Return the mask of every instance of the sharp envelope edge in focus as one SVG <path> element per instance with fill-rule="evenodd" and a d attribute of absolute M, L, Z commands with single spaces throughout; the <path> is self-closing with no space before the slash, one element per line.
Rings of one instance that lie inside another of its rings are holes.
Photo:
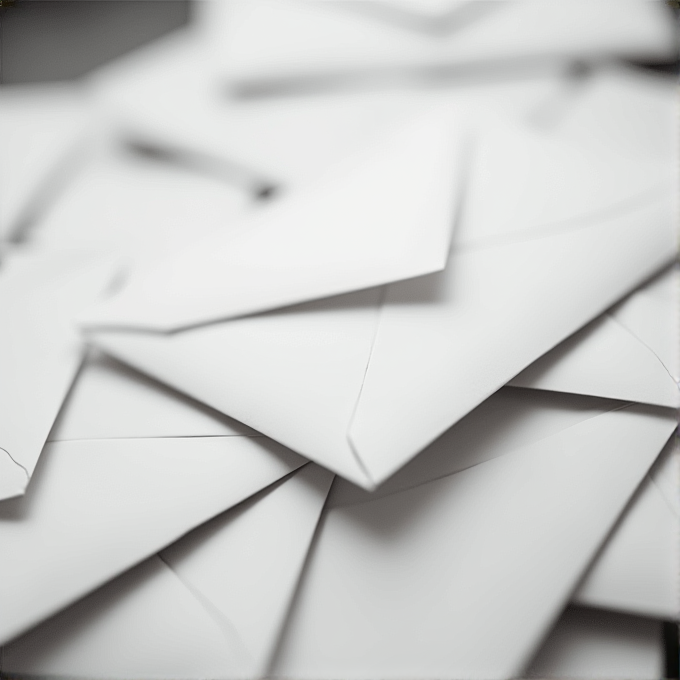
<path fill-rule="evenodd" d="M 214 288 L 197 279 L 192 298 L 205 291 L 213 312 L 202 320 L 215 323 L 166 335 L 125 331 L 112 325 L 142 305 L 146 310 L 162 299 L 175 271 L 181 271 L 181 257 L 148 274 L 152 284 L 140 283 L 137 296 L 122 294 L 120 306 L 111 316 L 111 330 L 90 329 L 89 338 L 102 349 L 277 440 L 343 476 L 367 487 L 378 485 L 456 421 L 534 361 L 671 261 L 676 251 L 670 171 L 660 162 L 625 162 L 607 153 L 590 156 L 548 135 L 500 125 L 489 127 L 473 151 L 461 206 L 454 229 L 453 244 L 444 272 L 264 314 L 222 322 L 212 297 Z M 279 277 L 263 282 L 277 295 L 281 278 L 295 281 L 298 272 L 283 265 Z M 581 281 L 574 286 L 570 270 L 579 265 Z M 305 424 L 311 419 L 318 424 L 313 432 Z M 438 393 L 440 404 L 432 404 L 431 395 Z M 105 306 L 96 321 L 107 319 Z M 233 385 L 227 394 L 218 384 Z M 541 200 L 527 201 L 527 191 Z"/>

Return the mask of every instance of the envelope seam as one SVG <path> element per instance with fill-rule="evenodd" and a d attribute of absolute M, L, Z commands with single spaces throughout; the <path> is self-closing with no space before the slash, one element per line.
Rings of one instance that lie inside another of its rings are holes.
<path fill-rule="evenodd" d="M 625 409 L 635 404 L 635 402 L 626 402 L 605 411 L 600 412 L 583 420 L 533 441 L 518 446 L 511 449 L 505 454 L 471 464 L 463 468 L 427 479 L 416 484 L 402 487 L 384 494 L 375 497 L 344 504 L 333 505 L 332 508 L 344 508 L 357 506 L 394 495 L 426 485 L 466 471 L 478 466 L 493 462 L 514 451 L 519 450 L 528 446 L 532 446 L 552 437 L 556 437 L 573 428 L 579 426 L 588 421 L 606 414 Z"/>
<path fill-rule="evenodd" d="M 475 251 L 536 241 L 589 228 L 595 223 L 610 221 L 629 214 L 634 211 L 642 210 L 656 203 L 661 189 L 666 187 L 666 183 L 661 183 L 652 188 L 640 193 L 633 197 L 624 199 L 595 212 L 582 215 L 525 229 L 511 234 L 491 236 L 463 242 L 455 247 L 455 252 L 462 252 Z"/>
<path fill-rule="evenodd" d="M 650 481 L 656 489 L 662 498 L 664 503 L 670 510 L 674 518 L 680 519 L 680 515 L 668 499 L 664 491 L 659 485 L 651 474 L 648 474 Z"/>
<path fill-rule="evenodd" d="M 361 398 L 377 340 L 381 319 L 387 291 L 389 285 L 383 285 L 380 290 L 377 306 L 376 317 L 373 335 L 364 371 L 351 416 L 349 421 L 346 438 L 350 449 L 360 469 L 373 487 L 377 486 L 367 467 L 361 458 L 352 440 L 350 435 L 352 428 L 361 400 Z"/>
<path fill-rule="evenodd" d="M 123 437 L 96 437 L 47 439 L 47 443 L 79 442 L 80 441 L 135 441 L 142 440 L 146 441 L 160 439 L 164 440 L 169 439 L 210 439 L 250 438 L 264 438 L 266 435 L 259 434 L 203 435 L 171 435 L 157 436 Z"/>
<path fill-rule="evenodd" d="M 633 331 L 626 325 L 612 314 L 608 312 L 606 316 L 615 322 L 618 326 L 624 330 L 651 353 L 657 360 L 671 379 L 676 387 L 680 390 L 680 385 L 678 379 L 677 380 L 656 352 Z"/>
<path fill-rule="evenodd" d="M 26 477 L 26 481 L 28 485 L 30 478 L 30 474 L 27 468 L 16 460 L 6 449 L 0 447 L 0 451 L 4 452 L 13 464 L 21 469 L 24 473 Z"/>
<path fill-rule="evenodd" d="M 175 570 L 169 562 L 163 556 L 161 552 L 156 555 L 186 589 L 199 605 L 217 625 L 227 642 L 231 642 L 235 639 L 239 644 L 243 653 L 247 656 L 252 667 L 257 663 L 252 656 L 248 648 L 235 627 L 223 613 L 204 596 L 204 595 L 179 573 Z"/>

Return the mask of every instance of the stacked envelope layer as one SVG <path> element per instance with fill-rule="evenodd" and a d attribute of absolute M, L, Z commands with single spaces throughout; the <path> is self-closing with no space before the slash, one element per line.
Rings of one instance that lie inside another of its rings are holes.
<path fill-rule="evenodd" d="M 0 156 L 11 177 L 0 193 L 0 483 L 0 674 L 29 678 L 354 679 L 653 678 L 668 672 L 670 628 L 680 617 L 680 456 L 676 431 L 680 394 L 680 289 L 676 78 L 638 66 L 645 61 L 672 64 L 677 52 L 672 12 L 660 2 L 523 2 L 272 0 L 203 1 L 188 27 L 92 73 L 82 86 L 2 86 L 0 114 L 16 132 Z"/>

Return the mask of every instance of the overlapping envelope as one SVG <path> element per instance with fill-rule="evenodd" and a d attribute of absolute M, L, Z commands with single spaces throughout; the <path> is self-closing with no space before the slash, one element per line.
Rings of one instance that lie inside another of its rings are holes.
<path fill-rule="evenodd" d="M 301 0 L 245 0 L 224 5 L 223 36 L 221 44 L 223 70 L 233 90 L 242 94 L 258 94 L 305 89 L 375 83 L 386 80 L 410 82 L 464 75 L 478 75 L 491 66 L 505 74 L 514 67 L 537 71 L 556 60 L 600 58 L 613 55 L 635 56 L 644 60 L 672 59 L 677 48 L 671 22 L 657 3 L 599 1 L 570 3 L 548 2 L 455 3 L 444 21 L 440 15 L 429 27 L 388 2 L 317 2 Z"/>
<path fill-rule="evenodd" d="M 314 128 L 320 140 L 341 131 L 327 146 L 295 159 L 296 140 L 271 144 L 333 106 L 332 99 L 300 109 L 283 103 L 249 121 L 254 108 L 230 109 L 230 120 L 255 127 L 270 119 L 269 135 L 240 144 L 235 126 L 212 149 L 201 145 L 223 128 L 219 111 L 205 117 L 206 80 L 197 77 L 196 91 L 206 135 L 181 133 L 182 115 L 160 111 L 181 92 L 171 81 L 191 73 L 190 50 L 179 52 L 155 106 L 146 107 L 132 138 L 138 156 L 104 153 L 56 201 L 34 235 L 43 246 L 95 244 L 132 259 L 132 274 L 80 317 L 91 343 L 142 372 L 95 351 L 88 354 L 49 437 L 47 433 L 81 361 L 70 319 L 112 281 L 109 263 L 76 253 L 11 253 L 0 272 L 0 303 L 29 342 L 7 346 L 1 438 L 3 495 L 26 495 L 0 503 L 0 543 L 13 558 L 0 564 L 0 673 L 33 677 L 257 678 L 548 677 L 592 671 L 641 677 L 661 675 L 657 623 L 625 624 L 626 615 L 677 618 L 677 426 L 679 329 L 674 155 L 667 152 L 672 124 L 649 125 L 674 113 L 666 86 L 616 69 L 594 77 L 546 79 L 547 87 L 492 87 L 482 96 L 378 96 L 361 101 L 343 96 L 335 119 Z M 231 72 L 246 89 L 325 83 L 359 68 L 370 76 L 480 61 L 465 45 L 503 35 L 483 59 L 610 54 L 667 55 L 670 42 L 657 5 L 636 3 L 626 17 L 607 3 L 584 5 L 580 18 L 606 12 L 608 28 L 594 20 L 569 33 L 551 22 L 567 11 L 559 3 L 429 3 L 425 7 L 403 0 L 363 3 L 258 2 L 232 7 L 243 20 Z M 520 128 L 482 112 L 479 102 L 501 100 L 506 90 L 534 128 Z M 262 36 L 275 15 L 278 31 L 251 69 L 247 24 L 251 13 Z M 303 39 L 325 15 L 337 22 L 336 38 L 357 44 L 353 54 L 322 38 L 314 45 Z M 509 30 L 528 12 L 546 29 L 522 46 Z M 320 56 L 306 73 L 284 57 L 291 39 Z M 289 180 L 291 184 L 265 204 L 245 206 L 242 197 Z M 191 247 L 187 213 L 202 221 L 203 236 Z M 337 163 L 343 149 L 375 138 L 370 147 Z M 106 202 L 113 201 L 108 223 L 89 228 Z M 175 166 L 141 162 L 138 151 Z M 227 184 L 246 189 L 237 199 Z"/>
<path fill-rule="evenodd" d="M 185 33 L 167 37 L 97 73 L 90 85 L 120 138 L 176 164 L 213 175 L 256 195 L 308 182 L 353 151 L 369 144 L 383 129 L 408 116 L 415 116 L 433 106 L 448 104 L 452 110 L 474 107 L 501 108 L 507 118 L 521 118 L 534 106 L 564 89 L 571 91 L 574 74 L 566 64 L 558 64 L 533 78 L 462 82 L 456 89 L 422 88 L 415 90 L 392 88 L 371 91 L 334 93 L 326 96 L 244 100 L 228 96 L 221 84 L 214 45 L 223 42 L 222 32 L 216 29 L 213 15 L 219 4 L 204 1 L 196 9 L 200 21 Z"/>
<path fill-rule="evenodd" d="M 674 416 L 656 408 L 506 388 L 480 406 L 372 495 L 346 482 L 336 482 L 313 544 L 311 539 L 332 476 L 309 465 L 277 487 L 198 530 L 153 559 L 4 648 L 3 671 L 39 676 L 233 678 L 272 674 L 293 677 L 374 676 L 402 676 L 405 663 L 417 676 L 472 677 L 510 677 L 526 665 L 577 583 L 598 546 L 674 428 Z M 74 408 L 99 392 L 110 406 L 159 387 L 122 373 L 116 378 L 125 391 L 101 390 L 114 366 L 101 360 L 89 381 L 76 385 Z M 493 630 L 503 631 L 504 647 L 492 659 L 479 647 Z M 495 566 L 500 549 L 507 566 L 501 578 Z M 396 636 L 404 652 L 395 660 L 392 646 Z M 299 579 L 300 584 L 291 619 L 287 613 Z M 478 570 L 493 570 L 494 578 L 478 579 Z M 66 436 L 69 431 L 64 420 L 54 436 Z M 459 632 L 452 648 L 451 625 Z M 121 414 L 138 410 L 134 401 Z M 311 543 L 311 560 L 302 568 Z M 444 627 L 433 613 L 447 618 Z"/>
<path fill-rule="evenodd" d="M 0 569 L 0 641 L 12 638 L 168 545 L 192 529 L 307 464 L 304 459 L 272 441 L 234 422 L 133 378 L 119 391 L 105 364 L 87 361 L 69 401 L 56 425 L 25 495 L 0 504 L 0 540 L 11 559 L 3 560 Z"/>
<path fill-rule="evenodd" d="M 472 139 L 469 154 L 453 153 L 450 128 L 433 126 L 430 113 L 420 134 L 431 141 L 401 175 L 392 172 L 388 189 L 383 175 L 352 184 L 362 170 L 354 170 L 343 183 L 333 177 L 332 191 L 339 199 L 315 207 L 324 186 L 273 201 L 238 237 L 210 237 L 192 249 L 138 274 L 125 289 L 86 315 L 93 342 L 136 367 L 251 426 L 368 489 L 381 483 L 435 438 L 526 367 L 675 258 L 673 172 L 663 162 L 628 161 L 603 153 L 592 155 L 547 134 L 486 122 L 485 132 Z M 232 317 L 382 283 L 390 285 L 241 318 Z M 418 136 L 418 123 L 409 125 L 409 133 L 392 138 L 395 158 Z M 270 226 L 293 216 L 294 247 Z M 385 211 L 399 218 L 390 239 L 380 239 Z M 462 157 L 469 158 L 465 187 L 455 185 L 455 170 Z M 410 248 L 407 234 L 417 235 L 418 241 L 433 247 L 426 261 L 422 248 Z M 310 234 L 307 248 L 297 253 L 303 231 Z M 421 222 L 417 207 L 421 198 L 429 219 Z M 368 271 L 387 272 L 382 281 L 364 275 Z M 449 166 L 448 183 L 433 179 Z M 248 271 L 260 273 L 266 264 L 269 275 L 249 278 Z M 389 191 L 390 201 L 371 201 Z M 425 149 L 441 150 L 428 158 Z"/>
<path fill-rule="evenodd" d="M 70 173 L 73 164 L 94 132 L 91 103 L 80 88 L 58 84 L 48 86 L 23 85 L 3 86 L 0 98 L 0 124 L 7 132 L 2 135 L 0 143 L 0 167 L 2 174 L 2 185 L 0 189 L 0 245 L 5 241 L 21 241 L 25 239 L 33 221 L 42 213 Z"/>
<path fill-rule="evenodd" d="M 4 255 L 0 272 L 0 313 L 5 331 L 0 336 L 0 371 L 3 375 L 0 391 L 0 500 L 24 494 L 50 430 L 82 360 L 82 343 L 71 317 L 106 290 L 116 272 L 116 261 L 82 250 L 53 250 L 39 251 L 29 249 L 23 252 L 15 250 Z"/>

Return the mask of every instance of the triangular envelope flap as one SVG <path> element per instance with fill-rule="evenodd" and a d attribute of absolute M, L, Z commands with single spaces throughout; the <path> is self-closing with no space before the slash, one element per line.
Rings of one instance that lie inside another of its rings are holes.
<path fill-rule="evenodd" d="M 188 586 L 198 593 L 227 620 L 253 659 L 252 673 L 259 677 L 265 673 L 279 637 L 325 500 L 333 478 L 332 473 L 310 463 L 280 485 L 255 502 L 211 522 L 162 552 L 162 558 Z"/>
<path fill-rule="evenodd" d="M 556 134 L 511 125 L 491 115 L 482 119 L 484 123 L 477 138 L 472 156 L 464 201 L 464 214 L 455 231 L 453 247 L 487 246 L 548 235 L 559 231 L 588 226 L 588 220 L 594 224 L 620 212 L 625 212 L 652 200 L 673 195 L 673 170 L 661 159 L 624 159 L 609 150 L 594 152 Z"/>
<path fill-rule="evenodd" d="M 167 439 L 111 440 L 49 443 L 31 486 L 24 498 L 7 501 L 0 506 L 0 542 L 13 559 L 0 562 L 0 642 L 7 641 L 162 548 L 195 527 L 236 504 L 304 464 L 305 460 L 270 440 L 259 437 L 214 437 Z"/>
<path fill-rule="evenodd" d="M 159 557 L 154 556 L 3 648 L 2 671 L 6 674 L 47 678 L 77 677 L 94 679 L 165 678 L 169 680 L 196 680 L 244 677 L 247 659 L 239 658 L 237 647 L 228 644 L 229 638 L 213 617 Z"/>
<path fill-rule="evenodd" d="M 310 678 L 425 677 L 434 678 L 518 678 L 565 603 L 596 550 L 675 427 L 673 416 L 646 408 L 630 407 L 599 416 L 519 451 L 434 482 L 384 498 L 327 512 L 296 599 L 273 674 L 281 677 Z M 488 639 L 494 640 L 493 653 L 489 653 Z"/>
<path fill-rule="evenodd" d="M 461 125 L 446 106 L 399 127 L 381 146 L 347 163 L 330 178 L 270 204 L 244 223 L 240 232 L 218 233 L 197 243 L 195 247 L 165 261 L 149 271 L 139 273 L 121 293 L 96 307 L 84 318 L 88 325 L 117 325 L 169 330 L 298 303 L 430 273 L 444 268 L 454 224 L 463 153 Z"/>
<path fill-rule="evenodd" d="M 0 338 L 0 372 L 3 376 L 0 385 L 0 499 L 12 497 L 24 492 L 48 434 L 81 361 L 82 352 L 77 330 L 71 318 L 85 306 L 92 303 L 110 282 L 116 270 L 114 261 L 82 252 L 11 252 L 3 261 L 0 271 L 0 317 L 4 326 Z"/>
<path fill-rule="evenodd" d="M 352 445 L 374 482 L 380 483 L 452 424 L 538 358 L 671 261 L 676 252 L 674 194 L 666 188 L 618 210 L 606 210 L 582 180 L 577 183 L 589 200 L 588 210 L 575 212 L 569 203 L 579 195 L 558 187 L 562 169 L 554 164 L 569 157 L 568 148 L 554 156 L 559 144 L 537 137 L 528 148 L 537 161 L 536 172 L 551 173 L 551 182 L 526 170 L 515 181 L 512 172 L 502 180 L 511 188 L 486 185 L 484 173 L 475 175 L 492 194 L 471 187 L 463 212 L 460 235 L 476 236 L 491 223 L 478 221 L 491 214 L 507 236 L 472 241 L 469 247 L 454 248 L 444 272 L 387 287 L 375 343 L 349 435 Z M 631 189 L 630 185 L 611 186 L 611 179 L 590 174 L 591 168 L 616 170 L 611 163 L 584 158 L 578 166 L 573 155 L 570 176 L 575 179 L 577 167 L 602 189 L 610 204 L 616 194 L 625 198 Z M 531 179 L 543 190 L 540 209 L 526 208 L 513 198 L 513 187 L 527 198 L 533 189 Z M 507 219 L 494 208 L 478 207 L 499 189 L 506 205 Z M 561 217 L 569 211 L 574 219 L 550 222 L 551 186 L 555 197 L 555 215 Z M 495 176 L 496 166 L 486 165 L 490 176 Z M 408 389 L 395 389 L 395 384 L 408 385 Z"/>
<path fill-rule="evenodd" d="M 430 445 L 375 490 L 366 490 L 346 481 L 337 480 L 327 502 L 330 507 L 351 505 L 384 496 L 459 472 L 516 450 L 622 406 L 622 402 L 570 394 L 504 387 L 487 399 Z"/>
<path fill-rule="evenodd" d="M 515 386 L 599 396 L 676 407 L 680 406 L 680 388 L 677 383 L 678 362 L 677 349 L 680 344 L 680 327 L 677 322 L 678 298 L 677 268 L 673 267 L 654 279 L 533 363 L 509 383 Z"/>
<path fill-rule="evenodd" d="M 112 355 L 300 452 L 313 460 L 362 486 L 371 485 L 347 440 L 347 431 L 368 362 L 376 326 L 381 293 L 379 288 L 356 293 L 186 331 L 167 336 L 136 332 L 97 332 L 88 336 L 94 344 Z"/>
<path fill-rule="evenodd" d="M 675 407 L 680 407 L 680 389 L 656 355 L 610 316 L 606 314 L 592 322 L 534 362 L 510 381 L 513 386 L 589 395 Z"/>
<path fill-rule="evenodd" d="M 16 674 L 100 678 L 156 677 L 189 679 L 262 677 L 278 637 L 305 559 L 333 475 L 315 465 L 306 465 L 287 479 L 192 532 L 150 560 L 143 563 L 4 648 L 2 671 Z"/>

